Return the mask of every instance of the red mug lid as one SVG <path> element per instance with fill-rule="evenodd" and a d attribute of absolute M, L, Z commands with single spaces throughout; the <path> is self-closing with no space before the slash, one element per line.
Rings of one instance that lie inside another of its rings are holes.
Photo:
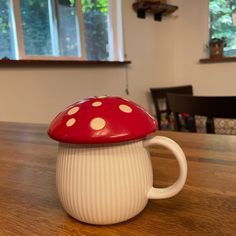
<path fill-rule="evenodd" d="M 157 121 L 141 107 L 135 103 L 131 101 L 118 97 L 102 96 L 104 97 L 91 97 L 73 104 L 57 115 L 51 123 L 48 130 L 48 134 L 51 138 L 61 142 L 79 144 L 88 144 L 111 143 L 130 141 L 143 138 L 157 130 Z"/>

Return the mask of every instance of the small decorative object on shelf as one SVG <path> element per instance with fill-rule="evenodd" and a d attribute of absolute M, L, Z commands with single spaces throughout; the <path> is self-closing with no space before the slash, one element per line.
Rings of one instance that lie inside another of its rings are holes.
<path fill-rule="evenodd" d="M 11 60 L 11 59 L 7 57 L 4 57 L 0 59 L 0 60 L 7 61 Z"/>
<path fill-rule="evenodd" d="M 177 143 L 170 139 L 165 137 L 154 135 L 154 133 L 157 129 L 157 121 L 141 107 L 134 102 L 118 97 L 102 96 L 100 97 L 91 97 L 80 101 L 73 104 L 58 114 L 50 124 L 48 132 L 49 136 L 59 142 L 58 155 L 56 170 L 56 181 L 58 195 L 65 210 L 73 217 L 83 222 L 100 225 L 117 223 L 130 219 L 142 211 L 145 207 L 149 199 L 161 199 L 168 198 L 177 194 L 183 187 L 185 183 L 187 175 L 187 165 L 185 156 L 182 150 Z M 162 146 L 172 152 L 178 163 L 180 168 L 179 175 L 175 183 L 168 187 L 162 188 L 157 188 L 153 187 L 153 173 L 149 150 L 148 148 L 155 145 Z"/>
<path fill-rule="evenodd" d="M 175 6 L 169 4 L 168 5 L 166 0 L 138 0 L 134 3 L 133 4 L 133 9 L 137 12 L 137 16 L 140 18 L 144 18 L 146 17 L 146 13 L 150 13 L 154 15 L 154 20 L 157 21 L 162 21 L 162 17 L 170 14 L 177 10 L 178 8 L 179 7 Z"/>
<path fill-rule="evenodd" d="M 210 58 L 220 58 L 224 56 L 224 47 L 226 46 L 226 42 L 225 38 L 214 38 L 210 40 L 209 45 L 209 50 Z"/>

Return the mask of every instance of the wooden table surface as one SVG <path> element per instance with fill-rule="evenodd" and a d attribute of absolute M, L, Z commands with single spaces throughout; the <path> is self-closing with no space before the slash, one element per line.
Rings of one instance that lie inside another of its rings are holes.
<path fill-rule="evenodd" d="M 96 226 L 82 223 L 73 219 L 63 209 L 57 196 L 55 182 L 55 169 L 57 150 L 57 143 L 47 137 L 45 125 L 35 125 L 0 122 L 0 236 L 11 235 L 17 236 L 22 235 L 26 236 L 30 235 L 59 235 L 110 236 L 122 235 L 126 236 L 151 235 L 236 235 L 236 136 L 166 132 L 158 132 L 158 134 L 172 138 L 180 144 L 186 154 L 188 165 L 188 176 L 186 184 L 183 190 L 173 198 L 162 200 L 150 200 L 144 211 L 137 216 L 126 222 L 108 226 Z M 177 162 L 167 150 L 160 148 L 151 148 L 151 153 L 154 171 L 154 186 L 166 186 L 172 183 L 178 174 Z"/>

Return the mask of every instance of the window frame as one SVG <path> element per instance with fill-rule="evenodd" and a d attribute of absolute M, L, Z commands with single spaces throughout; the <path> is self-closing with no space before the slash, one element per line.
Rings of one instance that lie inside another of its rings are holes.
<path fill-rule="evenodd" d="M 23 60 L 54 61 L 89 61 L 86 57 L 86 46 L 84 34 L 84 27 L 83 20 L 82 5 L 80 0 L 76 0 L 77 16 L 77 21 L 79 29 L 81 56 L 53 56 L 31 55 L 27 55 L 25 52 L 23 34 L 23 30 L 21 25 L 22 21 L 20 11 L 20 1 L 16 0 L 9 0 L 12 11 L 10 11 L 12 16 L 12 22 L 14 34 L 14 42 L 15 54 L 16 60 Z M 108 28 L 111 26 L 110 30 L 108 31 L 109 37 L 109 56 L 106 62 L 120 61 L 124 61 L 125 56 L 124 50 L 123 35 L 122 12 L 122 0 L 109 0 L 108 9 Z M 55 1 L 51 0 L 48 0 L 49 6 L 51 8 L 50 19 L 50 26 L 53 26 L 51 36 L 53 37 L 57 36 L 57 22 L 55 6 Z M 54 43 L 52 38 L 52 44 L 55 48 L 52 50 L 57 51 L 58 49 L 58 40 L 54 41 Z"/>

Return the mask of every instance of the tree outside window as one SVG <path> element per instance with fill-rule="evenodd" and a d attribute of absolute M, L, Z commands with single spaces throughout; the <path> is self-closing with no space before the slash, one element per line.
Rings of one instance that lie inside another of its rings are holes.
<path fill-rule="evenodd" d="M 224 55 L 227 56 L 236 56 L 236 27 L 233 23 L 232 14 L 236 12 L 236 0 L 210 0 L 209 4 L 210 18 L 210 30 L 209 28 L 210 35 L 210 39 L 217 38 L 221 39 L 225 39 L 226 43 L 226 47 L 224 49 Z"/>
<path fill-rule="evenodd" d="M 14 58 L 14 50 L 15 52 L 14 45 L 14 41 L 12 33 L 13 28 L 12 25 L 9 8 L 9 2 L 5 0 L 0 0 L 0 58 L 6 57 L 9 58 Z"/>

